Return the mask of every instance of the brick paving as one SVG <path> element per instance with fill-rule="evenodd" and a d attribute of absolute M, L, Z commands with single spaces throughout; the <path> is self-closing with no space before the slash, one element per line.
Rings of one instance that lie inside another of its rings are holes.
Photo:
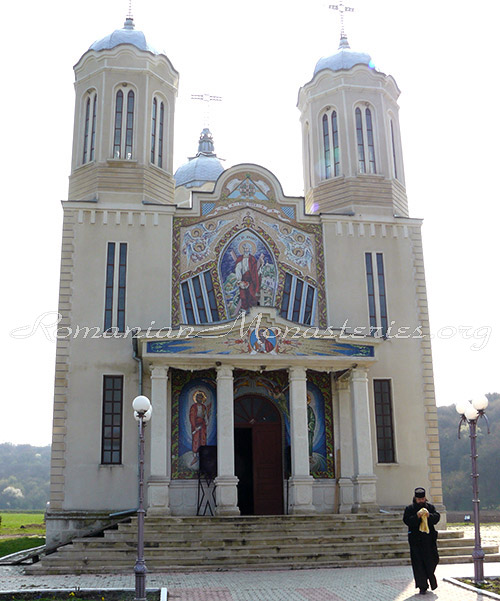
<path fill-rule="evenodd" d="M 407 601 L 411 599 L 426 599 L 430 601 L 489 601 L 488 597 L 461 588 L 442 579 L 452 577 L 473 576 L 473 564 L 439 565 L 436 573 L 438 580 L 438 589 L 423 596 L 415 589 L 410 566 L 358 568 L 255 571 L 243 571 L 148 574 L 147 581 L 148 588 L 168 587 L 168 601 L 391 601 Z M 111 574 L 44 576 L 25 575 L 21 567 L 5 567 L 0 567 L 0 592 L 58 589 L 75 590 L 77 586 L 82 589 L 134 589 L 134 578 L 132 567 L 130 574 L 110 575 Z M 500 576 L 500 563 L 485 563 L 485 576 Z"/>

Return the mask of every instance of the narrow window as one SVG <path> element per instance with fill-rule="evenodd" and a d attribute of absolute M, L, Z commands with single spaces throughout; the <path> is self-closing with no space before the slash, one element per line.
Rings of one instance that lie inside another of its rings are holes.
<path fill-rule="evenodd" d="M 326 113 L 323 117 L 323 132 L 324 154 L 325 174 L 325 178 L 329 178 L 331 175 L 331 169 L 330 146 L 329 136 L 328 119 Z"/>
<path fill-rule="evenodd" d="M 118 296 L 117 319 L 118 332 L 125 332 L 125 313 L 126 291 L 126 279 L 127 257 L 127 243 L 120 243 L 119 250 L 119 262 L 118 285 Z"/>
<path fill-rule="evenodd" d="M 286 272 L 283 292 L 281 310 L 280 314 L 283 318 L 288 319 L 288 312 L 290 301 L 290 297 L 292 281 L 292 276 Z"/>
<path fill-rule="evenodd" d="M 307 289 L 304 314 L 303 323 L 307 325 L 310 325 L 312 321 L 315 291 L 313 287 L 308 285 Z"/>
<path fill-rule="evenodd" d="M 95 146 L 96 128 L 97 106 L 97 94 L 95 94 L 93 100 L 92 128 L 91 129 L 90 152 L 90 161 L 93 161 L 95 158 Z"/>
<path fill-rule="evenodd" d="M 199 275 L 192 278 L 195 301 L 198 312 L 199 319 L 199 323 L 207 323 L 207 317 L 203 295 Z"/>
<path fill-rule="evenodd" d="M 160 105 L 159 129 L 158 132 L 158 161 L 157 163 L 159 167 L 163 167 L 163 144 L 164 122 L 164 104 L 163 101 Z"/>
<path fill-rule="evenodd" d="M 217 307 L 215 294 L 211 275 L 209 271 L 205 271 L 204 276 L 205 286 L 207 293 L 212 321 L 215 322 L 219 321 L 219 315 Z"/>
<path fill-rule="evenodd" d="M 83 155 L 83 165 L 87 162 L 88 138 L 89 133 L 90 111 L 90 105 L 91 101 L 89 96 L 86 103 L 85 118 L 84 136 Z"/>
<path fill-rule="evenodd" d="M 123 402 L 123 376 L 109 376 L 105 375 L 103 378 L 103 403 L 102 426 L 101 464 L 122 464 L 122 424 Z"/>
<path fill-rule="evenodd" d="M 302 280 L 298 279 L 296 281 L 296 285 L 294 299 L 292 317 L 292 321 L 298 322 L 300 321 L 300 317 L 302 302 L 302 295 L 304 283 Z"/>
<path fill-rule="evenodd" d="M 119 90 L 116 96 L 115 121 L 114 140 L 114 147 L 113 154 L 114 158 L 121 158 L 121 144 L 122 130 L 123 108 L 123 92 Z"/>
<path fill-rule="evenodd" d="M 337 115 L 336 111 L 333 111 L 331 120 L 332 124 L 333 150 L 334 176 L 340 175 L 340 162 L 339 141 L 338 130 Z"/>
<path fill-rule="evenodd" d="M 134 116 L 134 109 L 135 95 L 133 91 L 129 91 L 127 98 L 127 113 L 126 128 L 125 151 L 125 159 L 132 159 L 133 130 Z"/>
<path fill-rule="evenodd" d="M 364 143 L 363 130 L 362 117 L 361 110 L 357 107 L 355 112 L 356 124 L 357 143 L 358 151 L 358 168 L 360 173 L 366 173 L 365 154 Z"/>
<path fill-rule="evenodd" d="M 367 108 L 365 112 L 366 122 L 367 140 L 369 163 L 369 172 L 375 175 L 376 171 L 374 140 L 372 118 L 370 109 Z"/>
<path fill-rule="evenodd" d="M 156 136 L 156 131 L 157 109 L 157 101 L 155 97 L 153 101 L 152 114 L 151 137 L 151 163 L 155 164 L 155 158 Z"/>
<path fill-rule="evenodd" d="M 391 389 L 391 382 L 387 379 L 381 379 L 379 380 L 374 380 L 375 422 L 376 420 L 378 463 L 395 463 L 394 434 Z"/>
<path fill-rule="evenodd" d="M 196 322 L 189 287 L 187 282 L 183 282 L 181 286 L 183 304 L 186 322 L 189 324 L 195 324 Z"/>
<path fill-rule="evenodd" d="M 104 323 L 104 331 L 108 330 L 112 327 L 113 313 L 113 299 L 114 277 L 115 251 L 115 242 L 109 242 L 107 248 L 106 280 L 105 287 L 105 300 Z"/>
<path fill-rule="evenodd" d="M 397 180 L 398 176 L 397 170 L 396 151 L 395 145 L 394 128 L 393 121 L 391 120 L 390 124 L 391 128 L 392 153 L 393 157 L 394 176 Z"/>
<path fill-rule="evenodd" d="M 387 310 L 384 269 L 383 254 L 378 252 L 376 256 L 377 264 L 377 272 L 378 284 L 379 300 L 380 314 L 382 333 L 385 336 L 387 333 L 388 327 Z"/>
<path fill-rule="evenodd" d="M 377 325 L 376 299 L 375 292 L 375 287 L 373 267 L 372 254 L 370 253 L 365 253 L 365 261 L 367 282 L 368 298 L 369 317 L 370 323 L 370 327 L 375 329 L 371 331 L 376 331 Z"/>

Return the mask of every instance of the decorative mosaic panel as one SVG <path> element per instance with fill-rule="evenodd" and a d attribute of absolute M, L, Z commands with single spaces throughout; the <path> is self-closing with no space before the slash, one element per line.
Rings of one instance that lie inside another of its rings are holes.
<path fill-rule="evenodd" d="M 180 300 L 180 286 L 183 281 L 202 271 L 210 270 L 221 320 L 228 320 L 256 305 L 281 307 L 284 281 L 286 272 L 296 275 L 317 289 L 317 317 L 320 327 L 326 327 L 326 306 L 323 244 L 320 224 L 302 223 L 295 221 L 295 207 L 288 205 L 282 205 L 276 201 L 271 182 L 258 173 L 236 173 L 223 187 L 221 197 L 206 216 L 210 202 L 202 203 L 202 217 L 175 217 L 173 231 L 173 308 L 172 323 L 176 326 L 181 323 Z"/>
<path fill-rule="evenodd" d="M 197 477 L 198 463 L 198 448 L 200 444 L 216 445 L 217 438 L 216 427 L 216 377 L 215 370 L 209 370 L 193 372 L 173 370 L 172 377 L 172 479 L 189 479 Z M 334 453 L 331 385 L 330 376 L 323 372 L 307 371 L 307 407 L 309 456 L 311 475 L 316 478 L 334 478 Z M 289 380 L 286 370 L 258 373 L 252 371 L 234 370 L 234 399 L 254 394 L 260 397 L 265 397 L 275 405 L 281 415 L 283 426 L 283 445 L 290 447 Z"/>

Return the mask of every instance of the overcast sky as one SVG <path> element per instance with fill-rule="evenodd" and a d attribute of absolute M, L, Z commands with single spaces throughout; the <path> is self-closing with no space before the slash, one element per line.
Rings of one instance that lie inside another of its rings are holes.
<path fill-rule="evenodd" d="M 500 168 L 496 54 L 500 11 L 498 2 L 483 3 L 475 11 L 466 0 L 437 0 L 426 4 L 401 0 L 351 0 L 356 12 L 346 15 L 346 30 L 352 49 L 370 53 L 377 69 L 394 76 L 401 90 L 400 115 L 410 216 L 424 219 L 424 245 L 431 322 L 437 402 L 442 405 L 500 390 L 499 245 L 499 196 L 495 173 Z M 55 348 L 40 328 L 29 339 L 14 338 L 11 332 L 57 309 L 62 213 L 60 201 L 66 198 L 70 168 L 74 102 L 72 67 L 93 42 L 121 27 L 128 9 L 128 0 L 44 1 L 25 0 L 4 5 L 1 44 L 3 88 L 0 100 L 2 118 L 2 256 L 3 266 L 2 378 L 4 385 L 3 415 L 0 421 L 0 442 L 49 444 L 51 428 Z M 316 60 L 337 51 L 340 19 L 320 0 L 211 0 L 172 1 L 135 0 L 132 7 L 136 25 L 151 44 L 165 52 L 181 75 L 176 112 L 174 169 L 196 152 L 198 136 L 204 124 L 202 104 L 190 100 L 191 94 L 210 94 L 224 97 L 213 109 L 210 122 L 218 154 L 226 167 L 242 162 L 259 163 L 276 174 L 288 196 L 303 193 L 299 113 L 296 107 L 298 88 L 311 79 Z"/>

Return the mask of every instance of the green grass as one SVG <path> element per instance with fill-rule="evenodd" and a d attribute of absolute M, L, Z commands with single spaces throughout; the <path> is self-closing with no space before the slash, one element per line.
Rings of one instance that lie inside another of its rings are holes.
<path fill-rule="evenodd" d="M 23 535 L 23 536 L 32 534 L 37 535 L 45 535 L 44 512 L 28 513 L 19 513 L 1 512 L 1 517 L 0 536 L 11 535 Z"/>
<path fill-rule="evenodd" d="M 27 549 L 40 546 L 45 544 L 45 538 L 38 536 L 30 536 L 28 537 L 19 537 L 4 539 L 0 540 L 0 557 L 2 557 Z"/>

